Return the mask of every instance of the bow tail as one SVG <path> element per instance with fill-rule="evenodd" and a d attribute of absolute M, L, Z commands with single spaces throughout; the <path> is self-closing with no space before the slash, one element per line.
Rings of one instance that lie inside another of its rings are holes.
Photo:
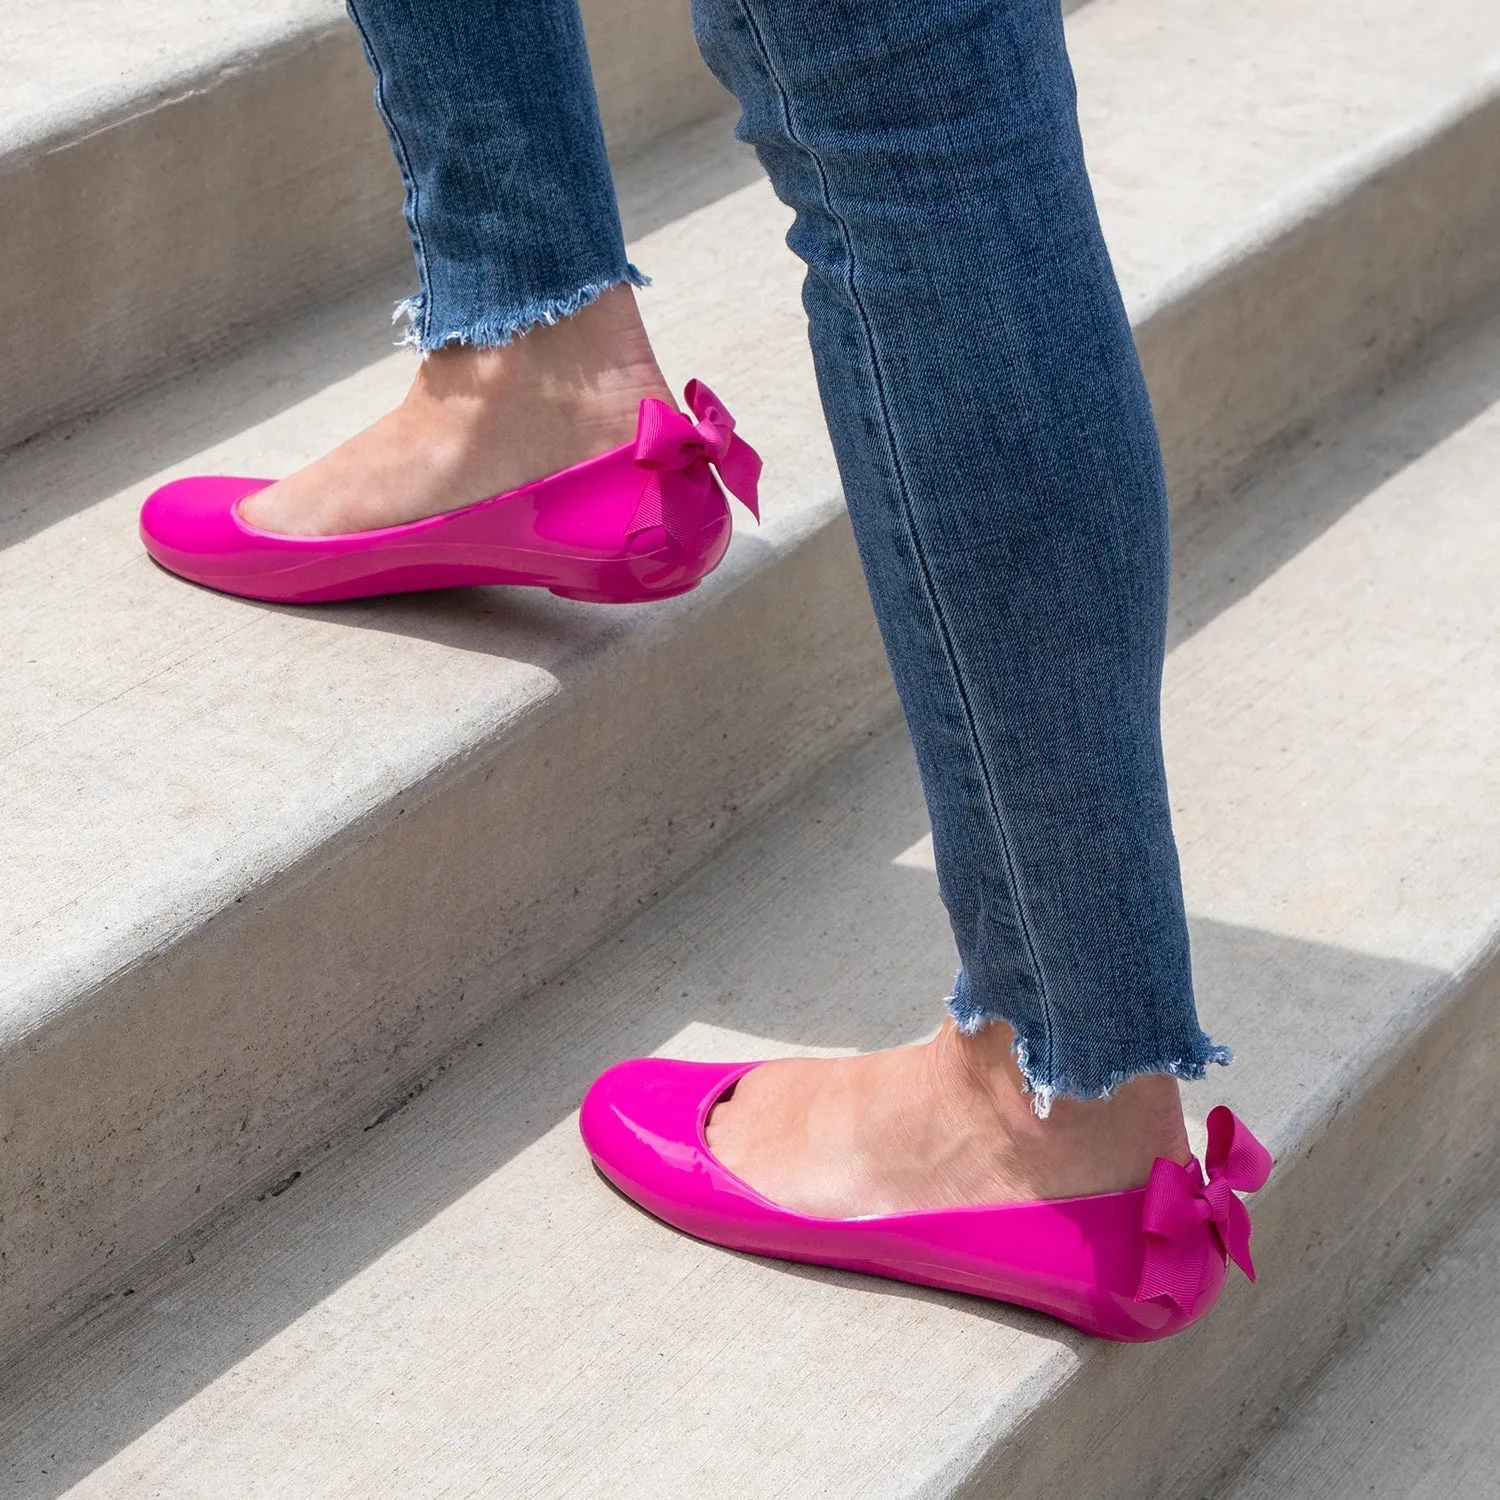
<path fill-rule="evenodd" d="M 706 461 L 701 460 L 685 469 L 647 469 L 640 497 L 626 530 L 627 538 L 659 526 L 674 543 L 683 547 L 691 540 L 695 498 L 701 479 L 695 473 Z"/>
<path fill-rule="evenodd" d="M 665 510 L 660 471 L 647 471 L 639 499 L 626 530 L 627 538 L 654 527 L 665 525 Z"/>
<path fill-rule="evenodd" d="M 735 433 L 731 432 L 725 452 L 716 460 L 715 465 L 725 485 L 745 506 L 754 518 L 759 521 L 758 485 L 763 462 L 753 448 Z"/>
<path fill-rule="evenodd" d="M 1237 1264 L 1252 1283 L 1257 1279 L 1250 1248 L 1251 1232 L 1251 1219 L 1247 1207 L 1231 1192 L 1226 1191 L 1226 1200 L 1221 1210 L 1215 1213 L 1213 1225 L 1227 1258 Z"/>
<path fill-rule="evenodd" d="M 1142 1272 L 1135 1299 L 1142 1302 L 1166 1295 L 1183 1313 L 1190 1313 L 1210 1269 L 1208 1262 L 1214 1253 L 1210 1237 L 1206 1234 L 1195 1244 L 1158 1237 L 1149 1237 L 1145 1249 Z"/>
<path fill-rule="evenodd" d="M 1209 1181 L 1206 1192 L 1212 1208 L 1214 1225 L 1226 1255 L 1254 1282 L 1255 1272 L 1250 1250 L 1251 1221 L 1248 1209 L 1236 1194 L 1257 1192 L 1269 1178 L 1273 1163 L 1270 1152 L 1228 1108 L 1219 1105 L 1208 1116 L 1208 1147 L 1206 1153 Z"/>

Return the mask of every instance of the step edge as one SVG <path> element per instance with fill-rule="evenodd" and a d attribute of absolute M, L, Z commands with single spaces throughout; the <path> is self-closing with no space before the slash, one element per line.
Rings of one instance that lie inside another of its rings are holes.
<path fill-rule="evenodd" d="M 308 17 L 184 61 L 166 60 L 159 70 L 131 84 L 122 83 L 80 97 L 75 103 L 49 114 L 22 115 L 18 123 L 0 114 L 0 175 L 32 167 L 38 159 L 86 141 L 96 135 L 127 125 L 190 97 L 210 91 L 233 78 L 261 68 L 272 68 L 342 32 L 346 24 L 342 16 Z"/>

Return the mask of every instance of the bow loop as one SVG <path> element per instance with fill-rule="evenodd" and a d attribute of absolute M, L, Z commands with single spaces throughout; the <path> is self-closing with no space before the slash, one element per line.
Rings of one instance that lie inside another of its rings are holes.
<path fill-rule="evenodd" d="M 735 421 L 710 390 L 700 381 L 692 380 L 686 388 L 685 395 L 690 408 L 699 419 L 694 429 L 703 441 L 709 457 L 716 465 L 728 455 L 734 444 Z"/>
<path fill-rule="evenodd" d="M 1217 1106 L 1208 1117 L 1208 1139 L 1205 1161 L 1210 1180 L 1222 1180 L 1237 1192 L 1256 1192 L 1266 1183 L 1272 1167 L 1272 1156 L 1242 1122 L 1227 1107 Z"/>
<path fill-rule="evenodd" d="M 710 389 L 695 379 L 684 392 L 697 423 L 657 399 L 642 402 L 634 459 L 648 474 L 639 503 L 627 530 L 627 536 L 660 525 L 676 543 L 685 544 L 692 535 L 691 501 L 697 490 L 682 484 L 696 467 L 712 465 L 725 485 L 759 520 L 758 485 L 762 464 L 754 449 L 736 434 L 733 419 Z"/>
<path fill-rule="evenodd" d="M 1142 1223 L 1146 1243 L 1137 1301 L 1165 1296 L 1188 1313 L 1215 1260 L 1233 1260 L 1253 1282 L 1255 1272 L 1250 1252 L 1251 1216 L 1237 1193 L 1257 1191 L 1267 1180 L 1273 1163 L 1268 1151 L 1230 1110 L 1221 1106 L 1212 1111 L 1208 1119 L 1207 1177 L 1195 1159 L 1186 1166 L 1159 1157 L 1154 1163 L 1144 1196 Z"/>

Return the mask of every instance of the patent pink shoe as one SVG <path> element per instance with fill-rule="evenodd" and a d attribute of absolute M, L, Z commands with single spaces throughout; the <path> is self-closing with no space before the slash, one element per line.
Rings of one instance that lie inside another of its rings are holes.
<path fill-rule="evenodd" d="M 1226 1107 L 1210 1113 L 1206 1179 L 1197 1161 L 1183 1165 L 1159 1158 L 1142 1188 L 1074 1199 L 918 1211 L 853 1219 L 819 1219 L 788 1211 L 769 1201 L 717 1162 L 706 1143 L 705 1126 L 713 1106 L 757 1063 L 707 1064 L 649 1058 L 622 1062 L 598 1077 L 583 1100 L 579 1127 L 588 1150 L 602 1173 L 630 1198 L 664 1221 L 703 1240 L 759 1255 L 837 1267 L 990 1298 L 1040 1310 L 1099 1337 L 1143 1342 L 1176 1333 L 1203 1316 L 1220 1296 L 1230 1258 L 1253 1280 L 1249 1214 L 1235 1192 L 1253 1192 L 1265 1182 L 1272 1164 L 1268 1152 Z"/>
<path fill-rule="evenodd" d="M 685 393 L 697 424 L 656 399 L 642 401 L 636 441 L 532 483 L 458 510 L 392 528 L 324 537 L 286 536 L 259 531 L 241 518 L 238 504 L 273 480 L 229 477 L 193 477 L 172 482 L 149 495 L 140 514 L 140 534 L 151 557 L 177 575 L 218 590 L 261 600 L 310 603 L 409 591 L 487 584 L 543 586 L 564 597 L 609 603 L 643 602 L 693 590 L 723 558 L 733 529 L 721 480 L 756 516 L 760 458 L 734 431 L 734 421 L 708 388 L 695 380 Z"/>

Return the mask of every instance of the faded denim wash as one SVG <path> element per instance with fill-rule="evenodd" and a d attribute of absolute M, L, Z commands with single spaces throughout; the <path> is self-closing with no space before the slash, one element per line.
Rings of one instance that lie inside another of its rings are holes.
<path fill-rule="evenodd" d="M 1191 1079 L 1230 1056 L 1199 1029 L 1158 721 L 1168 589 L 1168 508 L 1156 432 L 1128 322 L 1099 227 L 1076 121 L 1074 88 L 1057 0 L 693 0 L 694 24 L 706 61 L 743 107 L 740 127 L 796 218 L 788 241 L 807 266 L 804 296 L 820 389 L 861 556 L 923 780 L 941 885 L 963 967 L 948 1005 L 966 1031 L 1005 1019 L 1039 1112 L 1058 1096 L 1092 1098 L 1145 1071 Z M 610 285 L 642 279 L 626 259 L 575 0 L 353 0 L 408 191 L 407 210 L 422 286 L 411 312 L 416 343 L 490 343 L 575 310 Z"/>

